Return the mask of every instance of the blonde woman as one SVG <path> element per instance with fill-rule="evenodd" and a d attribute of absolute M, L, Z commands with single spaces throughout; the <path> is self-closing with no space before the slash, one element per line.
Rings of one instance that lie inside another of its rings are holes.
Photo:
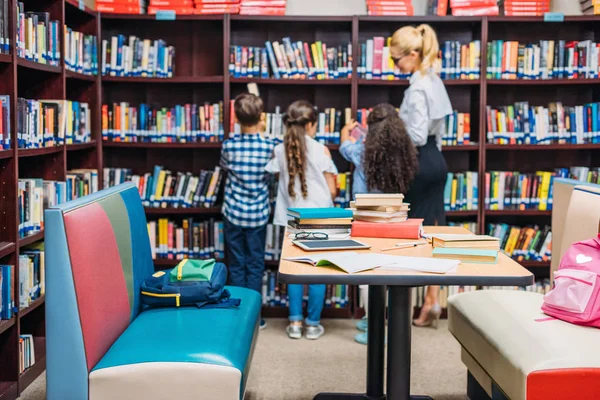
<path fill-rule="evenodd" d="M 423 218 L 425 225 L 446 225 L 443 195 L 448 168 L 441 151 L 441 138 L 445 125 L 444 118 L 453 112 L 450 100 L 443 82 L 435 72 L 435 65 L 438 61 L 439 45 L 435 31 L 427 23 L 416 27 L 405 26 L 397 30 L 392 37 L 390 53 L 395 64 L 402 72 L 411 74 L 410 85 L 404 94 L 404 98 L 400 108 L 400 116 L 406 127 L 406 131 L 418 150 L 419 171 L 413 180 L 405 199 L 410 205 L 409 216 L 413 218 Z M 412 322 L 417 326 L 437 326 L 441 311 L 438 300 L 439 286 L 428 286 L 425 301 L 418 318 Z"/>

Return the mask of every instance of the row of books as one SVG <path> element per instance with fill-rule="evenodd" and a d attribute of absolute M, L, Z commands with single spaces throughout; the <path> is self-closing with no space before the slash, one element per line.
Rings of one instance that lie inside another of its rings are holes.
<path fill-rule="evenodd" d="M 75 72 L 87 75 L 98 75 L 98 60 L 97 37 L 94 35 L 89 35 L 75 31 L 65 25 L 64 27 L 65 53 L 64 60 L 66 69 Z"/>
<path fill-rule="evenodd" d="M 31 303 L 45 294 L 45 269 L 44 244 L 42 242 L 32 246 L 32 248 L 22 251 L 19 256 L 19 308 L 22 309 L 29 307 Z"/>
<path fill-rule="evenodd" d="M 495 0 L 450 0 L 450 6 L 453 16 L 491 16 L 499 14 L 499 8 Z"/>
<path fill-rule="evenodd" d="M 125 102 L 105 104 L 102 107 L 102 132 L 103 140 L 109 140 L 121 142 L 178 143 L 213 142 L 222 141 L 224 137 L 223 122 L 223 102 L 213 103 L 176 105 L 172 107 L 160 107 L 142 103 L 138 106 L 133 106 Z"/>
<path fill-rule="evenodd" d="M 414 15 L 414 9 L 411 0 L 367 0 L 366 2 L 368 15 L 387 16 L 410 16 Z"/>
<path fill-rule="evenodd" d="M 221 0 L 216 2 L 212 0 L 151 0 L 148 9 L 148 14 L 158 14 L 162 12 L 174 12 L 180 15 L 185 15 L 224 14 L 261 15 L 285 15 L 287 0 Z"/>
<path fill-rule="evenodd" d="M 503 3 L 504 16 L 543 16 L 545 13 L 550 11 L 550 0 L 504 0 Z"/>
<path fill-rule="evenodd" d="M 18 98 L 17 134 L 18 148 L 38 148 L 58 146 L 63 144 L 86 143 L 91 141 L 91 111 L 88 103 L 64 100 L 34 100 Z"/>
<path fill-rule="evenodd" d="M 593 168 L 578 166 L 573 166 L 575 167 L 557 169 L 555 172 L 557 177 L 564 178 L 568 178 L 578 180 L 584 182 L 600 184 L 600 167 Z"/>
<path fill-rule="evenodd" d="M 152 257 L 154 259 L 212 258 L 224 259 L 224 247 L 223 222 L 212 219 L 205 221 L 196 221 L 192 218 L 184 219 L 180 221 L 176 221 L 165 218 L 161 218 L 156 221 L 147 221 Z"/>
<path fill-rule="evenodd" d="M 471 221 L 447 221 L 447 225 L 450 226 L 455 226 L 464 228 L 473 233 L 476 233 L 478 229 L 477 226 L 477 222 Z"/>
<path fill-rule="evenodd" d="M 466 145 L 471 144 L 471 122 L 470 113 L 459 113 L 455 109 L 453 113 L 445 117 L 445 125 L 446 127 L 441 138 L 443 146 Z"/>
<path fill-rule="evenodd" d="M 11 319 L 16 311 L 16 308 L 14 296 L 15 292 L 14 288 L 15 270 L 14 265 L 0 265 L 0 318 L 3 320 L 7 320 Z"/>
<path fill-rule="evenodd" d="M 0 0 L 0 54 L 10 54 L 10 44 L 9 23 L 10 19 L 9 8 L 9 0 Z"/>
<path fill-rule="evenodd" d="M 334 46 L 327 46 L 325 42 L 317 41 L 312 43 L 299 41 L 293 42 L 290 37 L 285 37 L 280 41 L 266 41 L 264 47 L 231 46 L 229 56 L 229 72 L 234 78 L 247 77 L 253 77 L 283 79 L 327 79 L 350 78 L 352 74 L 352 47 L 351 43 Z"/>
<path fill-rule="evenodd" d="M 287 284 L 279 283 L 277 279 L 277 271 L 266 270 L 263 275 L 262 288 L 262 302 L 263 306 L 276 307 L 287 307 L 289 303 L 287 288 Z M 327 308 L 344 308 L 349 306 L 350 288 L 348 285 L 327 285 L 326 289 L 324 306 Z M 308 300 L 308 285 L 304 285 L 303 302 L 303 307 L 306 308 Z"/>
<path fill-rule="evenodd" d="M 565 106 L 560 102 L 549 103 L 547 107 L 541 106 L 531 106 L 527 100 L 510 105 L 496 107 L 486 106 L 487 128 L 487 143 L 502 144 L 538 144 L 542 145 L 555 143 L 564 144 L 575 144 L 600 143 L 600 103 L 589 103 L 573 106 Z"/>
<path fill-rule="evenodd" d="M 552 193 L 554 173 L 547 171 L 538 171 L 534 173 L 522 173 L 514 171 L 493 171 L 485 173 L 485 208 L 491 210 L 526 210 L 531 209 L 543 211 L 552 209 Z"/>
<path fill-rule="evenodd" d="M 5 150 L 11 148 L 11 129 L 10 120 L 11 116 L 10 95 L 0 95 L 0 150 Z"/>
<path fill-rule="evenodd" d="M 17 55 L 22 58 L 44 64 L 55 66 L 59 66 L 61 57 L 60 52 L 61 48 L 60 44 L 61 28 L 58 21 L 51 21 L 49 12 L 27 12 L 23 2 L 17 2 L 17 9 L 16 37 L 17 49 Z"/>
<path fill-rule="evenodd" d="M 342 208 L 349 208 L 352 197 L 352 173 L 348 172 L 343 173 L 339 173 L 336 177 L 336 196 L 334 199 L 334 206 Z"/>
<path fill-rule="evenodd" d="M 550 226 L 545 226 L 542 228 L 536 225 L 521 227 L 513 226 L 503 223 L 497 224 L 488 224 L 487 229 L 488 234 L 500 238 L 500 250 L 509 256 L 519 261 L 547 261 L 551 259 L 552 241 L 552 234 Z"/>
<path fill-rule="evenodd" d="M 142 175 L 134 175 L 131 169 L 125 168 L 104 168 L 103 175 L 104 188 L 114 186 L 131 180 L 138 188 L 142 202 L 145 207 L 160 208 L 191 208 L 214 207 L 217 203 L 223 181 L 223 173 L 220 167 L 215 167 L 213 171 L 203 170 L 197 175 L 187 172 L 173 172 L 157 164 L 151 173 L 146 173 Z"/>
<path fill-rule="evenodd" d="M 23 373 L 27 369 L 31 367 L 35 364 L 35 349 L 34 342 L 32 334 L 19 334 L 19 355 L 20 353 L 19 362 L 19 374 Z"/>
<path fill-rule="evenodd" d="M 96 11 L 104 13 L 134 14 L 145 14 L 147 10 L 147 0 L 96 0 Z"/>
<path fill-rule="evenodd" d="M 478 172 L 468 171 L 466 172 L 456 173 L 448 172 L 444 193 L 444 207 L 446 211 L 478 210 Z"/>
<path fill-rule="evenodd" d="M 591 40 L 574 41 L 556 40 L 542 40 L 531 43 L 522 43 L 515 41 L 496 40 L 488 43 L 487 56 L 488 60 L 486 74 L 488 79 L 591 79 L 598 78 L 600 69 L 599 58 L 600 44 Z"/>
<path fill-rule="evenodd" d="M 128 37 L 124 35 L 120 34 L 109 39 L 102 40 L 101 56 L 102 64 L 102 75 L 106 76 L 129 77 L 138 77 L 169 78 L 173 77 L 175 66 L 175 48 L 172 46 L 168 46 L 164 40 L 142 39 L 132 35 Z"/>

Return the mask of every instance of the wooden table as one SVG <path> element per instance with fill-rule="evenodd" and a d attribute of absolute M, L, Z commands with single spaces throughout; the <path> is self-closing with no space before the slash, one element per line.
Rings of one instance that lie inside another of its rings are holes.
<path fill-rule="evenodd" d="M 389 400 L 430 399 L 426 396 L 410 396 L 410 375 L 412 310 L 410 292 L 411 287 L 433 285 L 527 286 L 534 283 L 534 276 L 515 261 L 501 253 L 496 264 L 477 264 L 461 263 L 455 273 L 435 274 L 410 271 L 370 270 L 354 274 L 348 274 L 334 267 L 313 267 L 309 265 L 284 260 L 284 258 L 303 255 L 308 253 L 292 244 L 286 233 L 283 245 L 278 280 L 284 283 L 299 284 L 334 284 L 369 285 L 367 371 L 367 385 L 365 394 L 333 393 L 322 393 L 315 396 L 315 400 L 364 399 L 385 399 Z M 372 246 L 370 250 L 358 250 L 362 253 L 374 252 L 379 253 L 381 249 L 391 247 L 402 241 L 397 239 L 355 238 Z M 432 249 L 430 245 L 416 247 L 385 252 L 386 254 L 422 257 L 432 257 Z M 384 394 L 385 307 L 386 286 L 389 286 L 388 319 L 387 380 L 386 394 Z M 425 227 L 425 233 L 470 233 L 466 229 L 459 227 Z"/>

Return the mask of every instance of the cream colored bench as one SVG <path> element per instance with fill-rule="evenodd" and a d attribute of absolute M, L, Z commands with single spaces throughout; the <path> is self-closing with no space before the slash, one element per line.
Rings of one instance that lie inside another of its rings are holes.
<path fill-rule="evenodd" d="M 486 291 L 466 292 L 449 298 L 449 329 L 462 346 L 462 360 L 469 370 L 467 386 L 467 394 L 471 400 L 487 399 L 536 400 L 566 399 L 571 400 L 600 399 L 600 329 L 575 326 L 558 320 L 535 321 L 546 316 L 540 310 L 544 295 L 522 291 Z M 574 186 L 570 183 L 557 182 L 559 196 L 555 197 L 554 207 L 563 217 L 553 211 L 553 260 L 558 257 L 574 242 L 592 237 L 598 233 L 600 214 L 600 188 L 596 186 Z M 555 232 L 555 221 L 559 216 L 562 223 Z M 559 265 L 554 261 L 554 270 Z M 560 240 L 554 239 L 557 233 Z"/>

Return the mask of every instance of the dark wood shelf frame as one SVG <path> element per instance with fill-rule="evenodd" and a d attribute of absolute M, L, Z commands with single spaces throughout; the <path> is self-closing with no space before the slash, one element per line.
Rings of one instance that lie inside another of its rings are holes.
<path fill-rule="evenodd" d="M 97 145 L 96 141 L 94 139 L 93 141 L 86 143 L 81 143 L 67 144 L 66 147 L 67 151 L 74 151 L 90 149 L 95 149 Z"/>
<path fill-rule="evenodd" d="M 540 261 L 542 262 L 534 261 L 518 261 L 523 267 L 528 268 L 549 268 L 550 266 L 550 261 Z"/>
<path fill-rule="evenodd" d="M 108 83 L 136 83 L 169 84 L 179 83 L 181 84 L 204 83 L 223 83 L 225 77 L 221 76 L 175 76 L 171 78 L 136 77 L 123 77 L 103 76 L 101 81 Z"/>
<path fill-rule="evenodd" d="M 146 215 L 156 215 L 160 216 L 177 215 L 184 215 L 188 216 L 199 215 L 219 215 L 221 212 L 221 207 L 201 208 L 171 208 L 173 207 L 165 208 L 156 208 L 146 207 L 145 209 Z"/>
<path fill-rule="evenodd" d="M 491 216 L 551 216 L 552 210 L 543 210 L 527 209 L 525 210 L 485 210 L 485 214 Z"/>
<path fill-rule="evenodd" d="M 571 150 L 600 150 L 600 144 L 548 144 L 544 145 L 522 144 L 507 145 L 493 144 L 486 144 L 485 147 L 486 150 L 499 151 L 505 150 L 520 151 L 539 151 L 558 150 L 562 151 Z"/>
<path fill-rule="evenodd" d="M 20 158 L 25 157 L 30 157 L 41 156 L 50 154 L 59 153 L 63 152 L 63 145 L 59 146 L 56 146 L 40 148 L 26 149 L 19 149 L 18 154 Z"/>
<path fill-rule="evenodd" d="M 11 242 L 0 242 L 0 259 L 6 257 L 10 255 L 15 251 L 16 247 L 15 243 Z"/>
<path fill-rule="evenodd" d="M 35 300 L 26 308 L 19 310 L 19 318 L 23 318 L 38 308 L 45 305 L 45 296 L 41 296 L 41 297 Z"/>
<path fill-rule="evenodd" d="M 529 79 L 531 80 L 523 79 L 510 80 L 506 79 L 489 79 L 485 82 L 489 85 L 502 85 L 525 86 L 537 85 L 541 86 L 564 85 L 587 85 L 600 84 L 600 79 L 536 79 L 538 80 Z"/>
<path fill-rule="evenodd" d="M 20 238 L 18 243 L 20 248 L 31 244 L 44 239 L 44 232 L 42 229 L 42 231 L 35 234 Z"/>
<path fill-rule="evenodd" d="M 57 74 L 61 74 L 61 66 L 55 66 L 46 64 L 42 64 L 34 61 L 25 59 L 23 58 L 17 57 L 17 65 L 20 67 L 27 68 L 33 70 Z"/>
<path fill-rule="evenodd" d="M 92 82 L 96 82 L 97 78 L 97 76 L 84 74 L 69 70 L 65 69 L 65 74 L 67 79 L 79 80 L 81 81 Z"/>
<path fill-rule="evenodd" d="M 122 142 L 108 141 L 104 140 L 103 143 L 103 147 L 110 148 L 136 148 L 159 149 L 186 149 L 184 148 L 193 149 L 200 149 L 204 148 L 209 149 L 216 149 L 221 147 L 221 142 L 203 142 L 181 143 L 157 143 L 135 142 Z"/>
<path fill-rule="evenodd" d="M 18 396 L 18 386 L 17 381 L 0 381 L 0 400 L 15 400 Z"/>
<path fill-rule="evenodd" d="M 13 317 L 8 320 L 0 320 L 0 334 L 2 334 L 15 325 L 16 321 L 16 317 L 13 316 Z"/>
<path fill-rule="evenodd" d="M 7 150 L 1 150 L 0 153 L 0 159 L 4 159 L 11 158 L 14 156 L 14 151 L 13 149 L 9 149 Z"/>

